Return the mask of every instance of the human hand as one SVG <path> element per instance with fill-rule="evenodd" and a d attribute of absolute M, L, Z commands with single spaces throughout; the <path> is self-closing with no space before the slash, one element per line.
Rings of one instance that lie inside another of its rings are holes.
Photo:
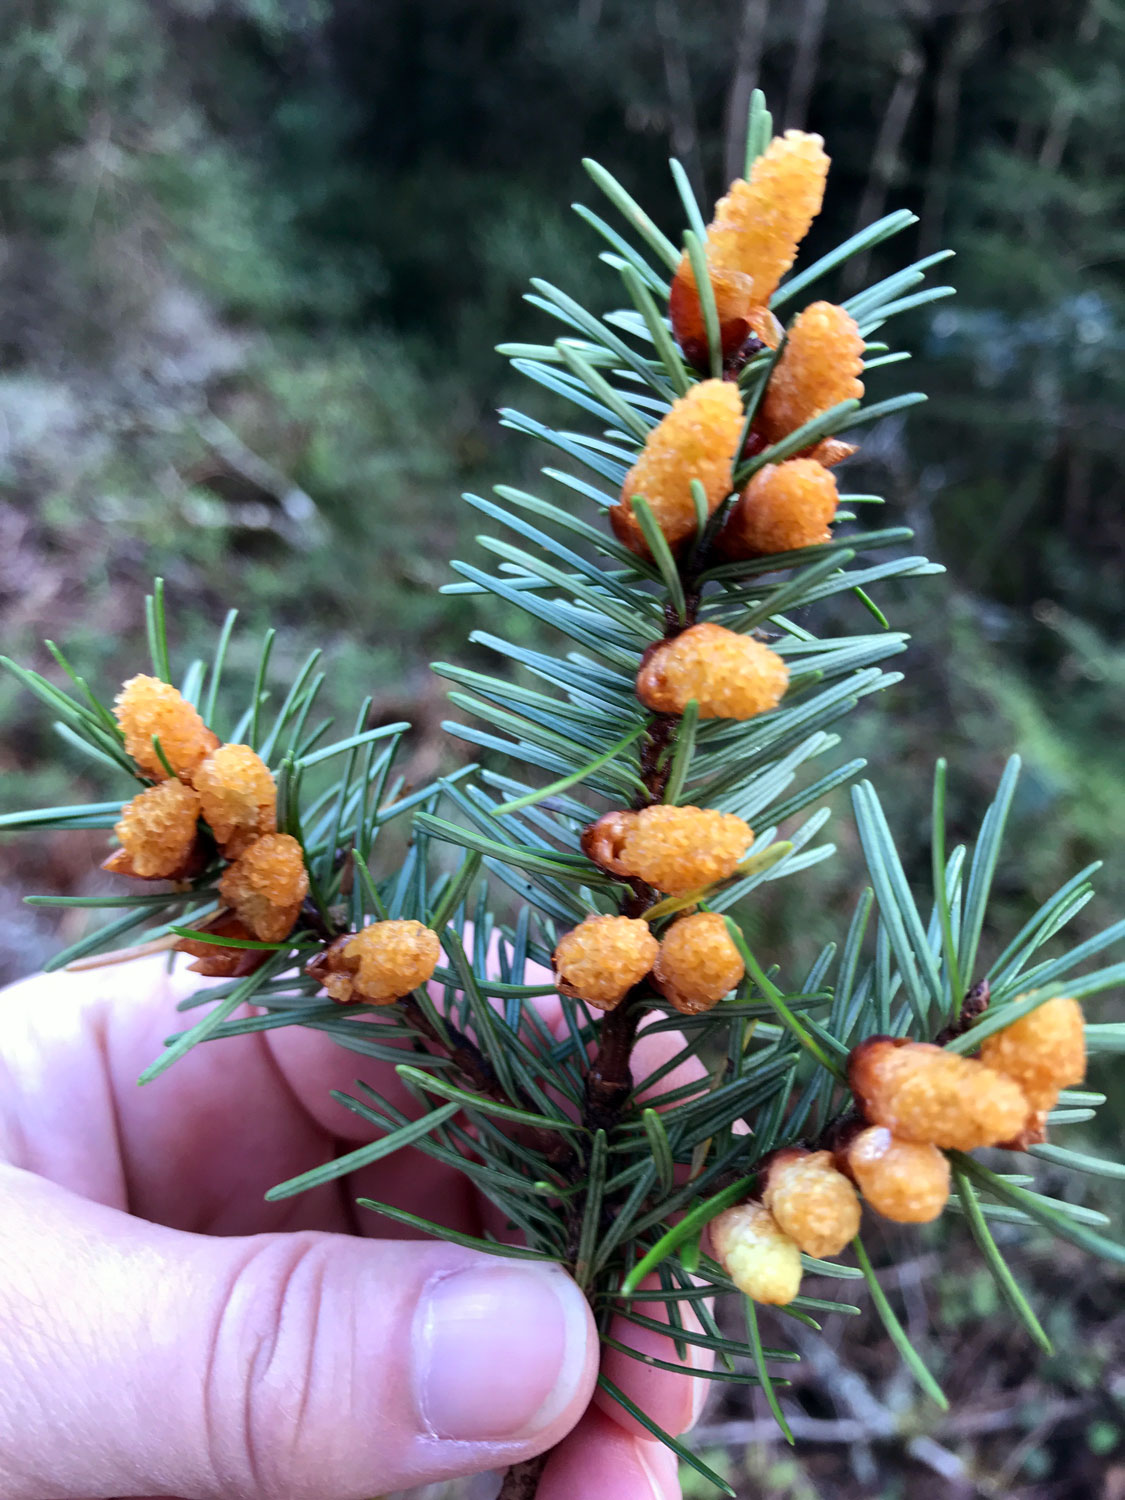
<path fill-rule="evenodd" d="M 86 974 L 35 977 L 0 992 L 0 1494 L 7 1500 L 105 1500 L 109 1497 L 173 1496 L 188 1500 L 349 1500 L 519 1462 L 555 1445 L 537 1500 L 679 1500 L 675 1458 L 594 1389 L 599 1346 L 588 1304 L 565 1272 L 536 1262 L 503 1260 L 442 1242 L 407 1240 L 352 1204 L 363 1193 L 476 1234 L 491 1212 L 462 1176 L 408 1149 L 341 1182 L 272 1204 L 262 1198 L 270 1185 L 336 1156 L 365 1138 L 362 1123 L 329 1097 L 362 1075 L 408 1112 L 411 1105 L 391 1068 L 359 1059 L 320 1034 L 295 1026 L 201 1046 L 144 1090 L 134 1081 L 177 1025 L 174 1003 L 199 980 L 143 960 Z M 667 1430 L 681 1433 L 696 1417 L 705 1382 L 657 1371 L 610 1350 L 604 1362 L 610 1377 Z M 663 1032 L 638 1043 L 638 1076 L 656 1068 L 682 1041 Z M 664 1360 L 677 1358 L 663 1337 L 623 1323 L 614 1335 Z M 662 1081 L 669 1090 L 697 1074 L 694 1062 Z"/>

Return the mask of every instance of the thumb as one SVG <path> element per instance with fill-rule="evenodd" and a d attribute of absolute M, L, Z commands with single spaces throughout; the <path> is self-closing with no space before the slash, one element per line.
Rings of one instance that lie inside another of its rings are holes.
<path fill-rule="evenodd" d="M 577 1286 L 560 1269 L 543 1263 L 497 1258 L 438 1242 L 374 1241 L 311 1233 L 220 1239 L 181 1233 L 131 1218 L 15 1168 L 0 1169 L 0 1493 L 8 1500 L 175 1495 L 188 1500 L 301 1500 L 326 1496 L 349 1500 L 517 1462 L 551 1447 L 575 1424 L 588 1402 L 596 1375 L 596 1339 L 589 1309 Z"/>

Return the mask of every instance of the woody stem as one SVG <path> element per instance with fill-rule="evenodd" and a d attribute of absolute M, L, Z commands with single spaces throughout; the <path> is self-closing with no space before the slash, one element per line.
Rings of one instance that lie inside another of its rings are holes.
<path fill-rule="evenodd" d="M 587 1076 L 584 1122 L 589 1128 L 611 1130 L 617 1122 L 633 1086 L 630 1059 L 641 1014 L 634 1001 L 636 992 L 632 992 L 601 1022 L 598 1049 Z M 637 797 L 637 809 L 661 802 L 669 776 L 679 720 L 677 715 L 658 713 L 653 716 L 641 750 L 640 773 L 646 791 Z M 706 561 L 706 553 L 695 554 L 683 574 L 686 607 L 683 619 L 668 605 L 665 610 L 665 641 L 670 641 L 696 623 L 700 601 L 697 578 Z M 622 915 L 638 919 L 655 902 L 655 893 L 641 882 L 634 881 L 632 894 L 622 902 Z"/>

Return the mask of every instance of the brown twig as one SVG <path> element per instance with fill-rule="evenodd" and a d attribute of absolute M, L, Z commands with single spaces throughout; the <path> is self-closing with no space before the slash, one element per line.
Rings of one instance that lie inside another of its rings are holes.
<path fill-rule="evenodd" d="M 960 1010 L 956 1019 L 934 1036 L 935 1045 L 943 1046 L 955 1038 L 962 1035 L 970 1029 L 973 1023 L 988 1007 L 990 1000 L 990 987 L 988 979 L 984 979 L 971 987 L 965 996 Z"/>
<path fill-rule="evenodd" d="M 403 998 L 400 1003 L 411 1024 L 435 1049 L 448 1056 L 474 1090 L 500 1101 L 502 1092 L 493 1068 L 475 1043 L 446 1019 L 444 1023 L 448 1037 L 448 1043 L 427 1016 L 415 997 L 410 995 Z"/>
<path fill-rule="evenodd" d="M 633 992 L 602 1020 L 597 1053 L 587 1074 L 584 1122 L 592 1129 L 611 1130 L 617 1123 L 633 1085 L 630 1060 L 640 1017 Z M 662 801 L 670 772 L 673 749 L 679 720 L 675 714 L 657 713 L 653 715 L 641 747 L 639 768 L 644 790 L 634 801 L 636 811 Z M 669 606 L 665 609 L 665 642 L 672 640 L 696 623 L 700 597 L 694 581 L 706 563 L 706 551 L 701 548 L 684 571 L 686 607 L 683 619 Z M 638 919 L 656 901 L 656 893 L 642 882 L 632 881 L 632 894 L 622 902 L 622 915 Z"/>
<path fill-rule="evenodd" d="M 597 1050 L 586 1077 L 582 1122 L 591 1133 L 601 1130 L 610 1135 L 620 1121 L 633 1088 L 631 1058 L 642 1012 L 636 1002 L 646 993 L 642 983 L 629 993 L 601 1022 Z M 679 721 L 676 715 L 654 713 L 641 747 L 639 771 L 645 788 L 634 801 L 635 811 L 662 801 L 670 771 L 671 754 Z M 666 607 L 664 641 L 671 640 L 695 623 L 700 599 L 694 580 L 704 565 L 707 549 L 700 547 L 683 572 L 687 607 L 682 618 L 670 607 Z M 549 1454 L 508 1469 L 498 1500 L 533 1500 Z M 639 918 L 657 900 L 657 893 L 641 881 L 630 881 L 631 892 L 621 903 L 621 915 Z M 568 1252 L 573 1258 L 585 1207 L 585 1194 L 579 1193 L 568 1201 Z"/>
<path fill-rule="evenodd" d="M 601 1129 L 610 1135 L 620 1122 L 634 1086 L 631 1059 L 642 1013 L 638 1002 L 647 993 L 643 981 L 606 1015 L 600 1025 L 597 1050 L 587 1073 L 582 1122 L 591 1133 Z M 662 802 L 665 793 L 680 719 L 676 714 L 654 713 L 640 748 L 639 769 L 644 788 L 634 801 L 634 811 Z M 698 544 L 688 552 L 679 568 L 686 602 L 682 616 L 668 603 L 664 610 L 665 635 L 650 650 L 672 640 L 697 623 L 702 591 L 699 578 L 711 559 L 720 518 L 716 512 Z M 548 1455 L 511 1468 L 505 1478 L 498 1500 L 533 1500 Z M 657 900 L 657 892 L 639 880 L 631 880 L 631 892 L 621 903 L 621 915 L 639 919 Z M 578 1193 L 568 1201 L 569 1251 L 573 1255 L 585 1207 L 585 1194 Z M 607 1202 L 602 1210 L 611 1217 L 613 1205 Z"/>
<path fill-rule="evenodd" d="M 630 1062 L 641 1012 L 629 995 L 620 1005 L 608 1013 L 601 1026 L 598 1050 L 586 1078 L 584 1122 L 591 1131 L 601 1130 L 611 1131 L 618 1122 L 633 1085 Z"/>

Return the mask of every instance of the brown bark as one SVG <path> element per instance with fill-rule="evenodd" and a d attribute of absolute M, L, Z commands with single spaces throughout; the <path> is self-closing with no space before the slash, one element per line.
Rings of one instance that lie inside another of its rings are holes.
<path fill-rule="evenodd" d="M 684 48 L 681 17 L 677 0 L 657 0 L 656 23 L 661 40 L 665 75 L 672 117 L 671 141 L 673 153 L 682 162 L 698 199 L 703 203 L 705 196 L 699 145 L 699 133 L 687 56 Z"/>
<path fill-rule="evenodd" d="M 751 95 L 758 82 L 768 16 L 768 0 L 744 0 L 741 22 L 736 47 L 735 64 L 727 101 L 725 128 L 725 178 L 727 182 L 741 176 L 744 170 L 747 120 Z"/>
<path fill-rule="evenodd" d="M 919 231 L 919 250 L 923 256 L 941 248 L 953 174 L 960 109 L 963 72 L 980 43 L 985 0 L 971 0 L 971 4 L 958 17 L 942 56 L 934 92 L 934 122 L 932 148 Z"/>
<path fill-rule="evenodd" d="M 914 47 L 907 45 L 900 52 L 897 68 L 897 79 L 881 123 L 872 156 L 871 168 L 857 214 L 855 226 L 857 230 L 880 218 L 885 211 L 887 198 L 899 164 L 902 143 L 919 90 L 922 74 L 922 59 Z M 864 254 L 852 258 L 845 270 L 845 285 L 851 290 L 862 284 L 866 276 L 870 257 Z"/>
<path fill-rule="evenodd" d="M 804 129 L 814 83 L 827 13 L 827 0 L 805 0 L 798 31 L 796 51 L 791 71 L 782 119 L 785 127 Z"/>
<path fill-rule="evenodd" d="M 601 1024 L 598 1051 L 587 1075 L 584 1120 L 590 1130 L 612 1130 L 618 1122 L 633 1085 L 630 1061 L 640 1014 L 627 997 L 613 1011 L 609 1012 Z"/>

